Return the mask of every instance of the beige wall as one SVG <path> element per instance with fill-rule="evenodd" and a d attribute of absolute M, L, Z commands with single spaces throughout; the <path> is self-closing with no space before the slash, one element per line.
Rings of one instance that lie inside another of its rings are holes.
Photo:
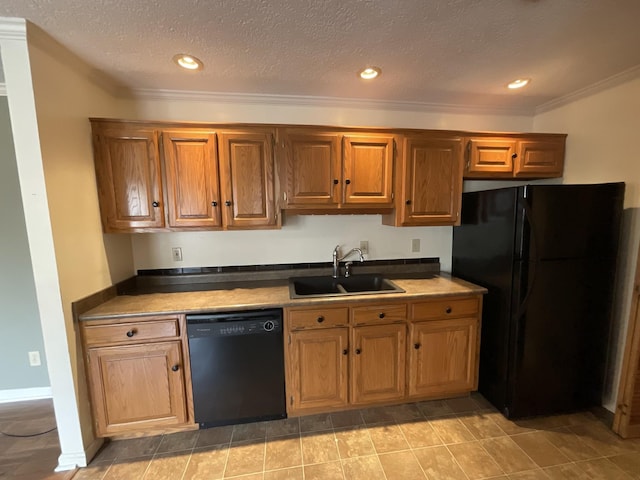
<path fill-rule="evenodd" d="M 617 392 L 633 283 L 634 270 L 640 237 L 640 155 L 637 142 L 640 131 L 640 78 L 623 84 L 538 115 L 534 119 L 534 130 L 539 131 L 554 131 L 568 133 L 564 178 L 563 183 L 588 183 L 622 181 L 626 182 L 624 225 L 619 259 L 618 292 L 614 307 L 615 318 L 610 347 L 609 370 L 604 406 L 611 411 L 615 410 Z"/>

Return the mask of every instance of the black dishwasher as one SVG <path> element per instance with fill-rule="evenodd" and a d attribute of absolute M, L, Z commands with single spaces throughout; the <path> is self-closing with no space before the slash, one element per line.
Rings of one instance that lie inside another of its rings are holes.
<path fill-rule="evenodd" d="M 190 314 L 186 316 L 188 333 L 195 416 L 195 421 L 203 428 L 214 426 L 265 420 L 286 418 L 282 316 L 282 309 L 270 309 L 236 312 Z"/>

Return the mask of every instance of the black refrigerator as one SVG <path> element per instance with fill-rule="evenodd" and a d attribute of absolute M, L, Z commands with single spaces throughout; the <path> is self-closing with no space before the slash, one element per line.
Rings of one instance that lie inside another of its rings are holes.
<path fill-rule="evenodd" d="M 601 404 L 607 356 L 616 271 L 616 265 L 623 210 L 624 182 L 586 185 L 529 185 L 463 194 L 461 224 L 453 229 L 452 274 L 487 288 L 483 303 L 479 376 L 479 392 L 509 419 L 574 411 Z"/>

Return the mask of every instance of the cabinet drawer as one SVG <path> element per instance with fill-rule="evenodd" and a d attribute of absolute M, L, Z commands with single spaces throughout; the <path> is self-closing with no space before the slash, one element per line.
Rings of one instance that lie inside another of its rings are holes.
<path fill-rule="evenodd" d="M 406 320 L 407 316 L 407 304 L 376 304 L 372 305 L 353 307 L 351 310 L 351 322 L 356 325 L 380 323 L 390 323 L 392 322 Z"/>
<path fill-rule="evenodd" d="M 479 300 L 475 297 L 461 299 L 459 298 L 453 298 L 431 301 L 416 303 L 412 305 L 412 313 L 411 317 L 413 321 L 433 319 L 440 319 L 450 317 L 458 317 L 478 314 L 479 306 Z"/>
<path fill-rule="evenodd" d="M 95 345 L 102 345 L 112 343 L 137 343 L 143 340 L 170 338 L 179 337 L 179 329 L 178 318 L 172 319 L 153 321 L 124 323 L 105 325 L 88 326 L 84 328 L 84 336 L 86 345 L 90 346 Z"/>
<path fill-rule="evenodd" d="M 327 308 L 307 310 L 288 311 L 289 325 L 290 330 L 337 326 L 348 324 L 348 310 L 345 306 L 344 308 Z"/>

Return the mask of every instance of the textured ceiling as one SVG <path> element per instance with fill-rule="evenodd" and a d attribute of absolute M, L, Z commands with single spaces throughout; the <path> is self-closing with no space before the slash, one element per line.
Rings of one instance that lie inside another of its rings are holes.
<path fill-rule="evenodd" d="M 128 88 L 333 97 L 529 110 L 623 72 L 640 70 L 640 0 L 198 0 L 1 0 L 0 16 L 26 18 L 90 65 Z M 201 72 L 182 72 L 170 59 L 177 52 L 188 52 L 202 59 L 206 68 Z M 369 64 L 382 67 L 383 75 L 371 83 L 355 76 L 358 69 Z M 518 92 L 505 90 L 505 83 L 519 77 L 532 77 L 531 85 Z"/>

